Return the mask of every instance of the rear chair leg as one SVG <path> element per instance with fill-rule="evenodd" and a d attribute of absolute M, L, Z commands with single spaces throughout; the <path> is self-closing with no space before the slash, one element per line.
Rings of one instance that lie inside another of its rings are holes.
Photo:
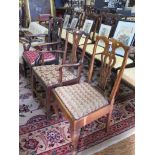
<path fill-rule="evenodd" d="M 36 79 L 34 75 L 33 76 L 33 71 L 32 74 L 32 78 L 31 76 L 32 80 L 32 86 L 33 96 L 35 99 L 36 95 L 36 91 L 35 93 L 36 89 Z"/>
<path fill-rule="evenodd" d="M 51 110 L 50 109 L 50 93 L 51 95 L 50 90 L 51 89 L 47 88 L 46 93 L 46 104 L 45 108 L 46 106 L 47 119 L 50 119 Z"/>

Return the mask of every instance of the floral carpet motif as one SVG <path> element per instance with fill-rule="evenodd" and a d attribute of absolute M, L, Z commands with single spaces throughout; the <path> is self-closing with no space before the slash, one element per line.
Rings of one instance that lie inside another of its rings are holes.
<path fill-rule="evenodd" d="M 70 155 L 72 147 L 71 143 L 70 132 L 70 125 L 68 121 L 64 118 L 62 113 L 58 121 L 53 113 L 50 120 L 47 120 L 46 117 L 44 107 L 41 107 L 38 100 L 33 98 L 32 94 L 31 87 L 29 80 L 20 75 L 19 82 L 19 97 L 20 95 L 19 104 L 19 118 L 20 127 L 19 125 L 20 139 L 19 138 L 20 145 L 20 155 Z M 134 121 L 135 108 L 134 103 L 134 91 L 123 84 L 121 84 L 120 92 L 115 104 L 112 116 L 110 131 L 107 134 L 105 131 L 106 123 L 106 119 L 107 118 L 103 117 L 95 121 L 81 129 L 80 137 L 78 145 L 78 150 L 79 152 L 91 147 L 115 136 L 134 127 L 135 122 Z"/>

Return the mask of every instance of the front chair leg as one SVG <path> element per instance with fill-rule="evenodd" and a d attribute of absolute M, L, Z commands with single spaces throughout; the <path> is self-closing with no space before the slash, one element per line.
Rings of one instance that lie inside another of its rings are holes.
<path fill-rule="evenodd" d="M 32 77 L 31 75 L 32 82 L 32 86 L 33 96 L 35 99 L 36 95 L 36 91 L 35 93 L 36 89 L 36 79 L 34 75 L 33 76 L 33 71 L 32 73 Z"/>
<path fill-rule="evenodd" d="M 109 132 L 111 119 L 112 115 L 112 111 L 108 113 L 107 116 L 107 123 L 106 132 Z"/>
<path fill-rule="evenodd" d="M 23 57 L 23 63 L 24 75 L 26 79 L 27 77 L 27 66 L 25 61 Z"/>
<path fill-rule="evenodd" d="M 46 104 L 45 108 L 46 106 L 47 119 L 50 119 L 50 95 L 51 97 L 50 93 L 51 95 L 50 90 L 51 89 L 47 88 L 46 93 Z"/>
<path fill-rule="evenodd" d="M 71 138 L 73 147 L 73 151 L 72 155 L 77 155 L 78 149 L 77 151 L 78 142 L 80 134 L 80 128 L 76 127 L 75 123 L 74 122 L 71 126 Z"/>

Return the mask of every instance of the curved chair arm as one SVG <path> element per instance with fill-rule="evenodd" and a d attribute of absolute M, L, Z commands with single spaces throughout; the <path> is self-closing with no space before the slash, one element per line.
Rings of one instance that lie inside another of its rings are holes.
<path fill-rule="evenodd" d="M 41 47 L 45 46 L 54 45 L 61 43 L 60 39 L 59 41 L 47 43 L 41 43 L 37 45 L 36 45 L 32 47 Z"/>
<path fill-rule="evenodd" d="M 77 63 L 75 64 L 64 64 L 59 67 L 59 79 L 58 79 L 60 86 L 62 83 L 63 71 L 61 70 L 65 67 L 69 67 L 67 68 L 74 67 L 78 67 L 78 70 L 82 65 L 82 63 Z M 80 73 L 79 73 L 76 79 L 79 79 L 80 77 Z"/>
<path fill-rule="evenodd" d="M 27 35 L 25 36 L 31 38 L 36 37 L 44 37 L 49 35 L 47 34 L 29 34 L 31 35 Z"/>
<path fill-rule="evenodd" d="M 45 53 L 43 52 L 50 53 L 64 53 L 66 51 L 58 50 L 54 50 L 50 51 L 42 50 L 43 51 L 39 51 L 39 53 Z"/>
<path fill-rule="evenodd" d="M 56 45 L 60 43 L 61 43 L 61 41 L 57 41 L 57 42 L 43 43 L 38 44 L 33 46 L 33 48 L 35 48 L 39 50 L 42 50 L 42 47 L 46 46 L 44 47 L 49 46 Z M 31 46 L 31 41 L 27 41 L 27 43 L 24 43 L 23 46 L 24 50 L 27 51 L 28 51 Z"/>

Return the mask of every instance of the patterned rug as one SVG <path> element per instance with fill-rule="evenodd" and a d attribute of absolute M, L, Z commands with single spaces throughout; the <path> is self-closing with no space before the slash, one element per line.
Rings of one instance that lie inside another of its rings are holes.
<path fill-rule="evenodd" d="M 29 80 L 20 75 L 19 80 L 19 93 L 20 97 L 19 102 L 19 128 L 20 140 L 19 138 L 20 146 L 20 155 L 67 155 L 71 154 L 71 147 L 72 149 L 70 134 L 70 127 L 69 123 L 63 116 L 61 113 L 61 117 L 58 121 L 53 113 L 50 120 L 47 120 L 45 114 L 45 109 L 39 105 L 39 101 L 33 98 L 32 94 L 31 87 Z M 119 95 L 114 106 L 111 123 L 110 131 L 107 134 L 105 131 L 106 123 L 106 119 L 107 118 L 103 117 L 97 120 L 81 129 L 80 140 L 79 138 L 78 149 L 79 152 L 91 147 L 113 137 L 126 131 L 134 127 L 135 122 L 134 118 L 135 114 L 134 98 L 134 94 L 133 90 L 123 84 L 121 84 Z"/>

